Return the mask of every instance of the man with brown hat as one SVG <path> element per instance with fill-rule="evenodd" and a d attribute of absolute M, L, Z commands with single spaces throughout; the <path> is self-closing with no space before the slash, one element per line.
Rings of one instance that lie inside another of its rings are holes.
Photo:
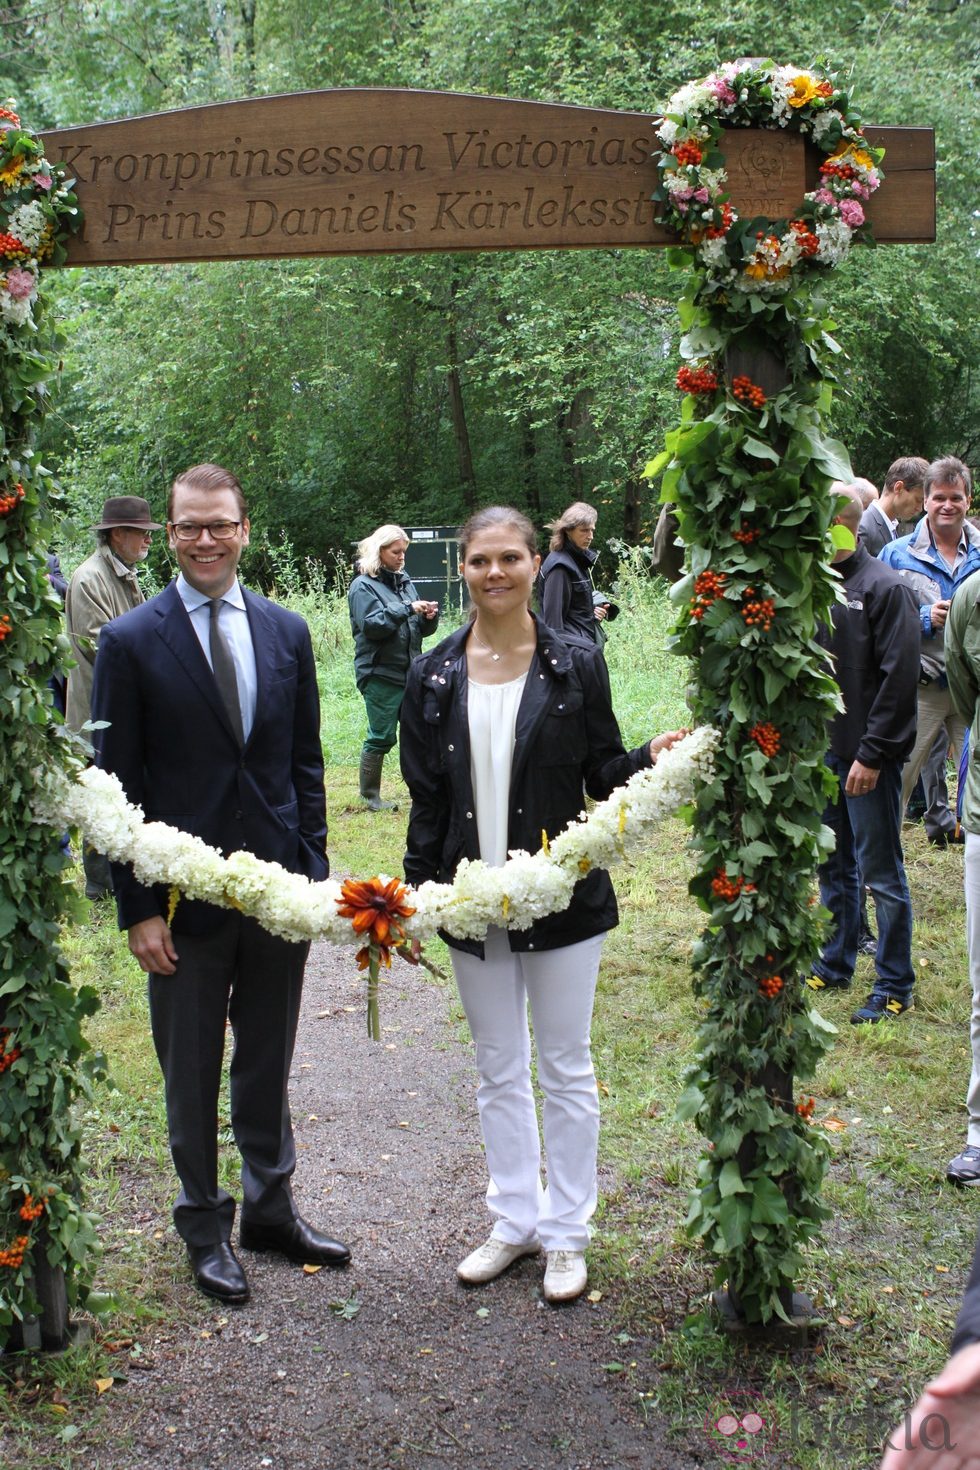
<path fill-rule="evenodd" d="M 152 520 L 148 501 L 137 496 L 119 496 L 105 500 L 100 522 L 92 528 L 97 534 L 99 543 L 94 553 L 79 566 L 69 581 L 65 605 L 67 631 L 77 665 L 68 675 L 66 724 L 77 733 L 89 719 L 95 661 L 100 631 L 105 624 L 145 601 L 137 579 L 136 565 L 148 555 L 152 532 L 163 527 Z M 112 892 L 108 861 L 83 842 L 83 862 L 86 879 L 86 896 L 94 900 Z"/>

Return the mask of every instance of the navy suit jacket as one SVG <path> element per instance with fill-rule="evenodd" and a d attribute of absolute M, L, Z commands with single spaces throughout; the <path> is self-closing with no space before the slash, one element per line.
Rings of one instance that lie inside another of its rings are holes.
<path fill-rule="evenodd" d="M 158 596 L 107 624 L 100 633 L 92 700 L 92 720 L 110 722 L 96 733 L 97 764 L 118 776 L 130 800 L 141 806 L 148 821 L 160 821 L 196 835 L 225 854 L 242 849 L 318 881 L 327 876 L 325 802 L 318 688 L 309 630 L 301 617 L 243 589 L 256 660 L 257 698 L 254 724 L 243 750 L 239 749 L 212 672 L 174 582 Z M 137 882 L 130 866 L 112 864 L 120 928 L 168 912 L 167 886 L 148 888 Z M 218 911 L 211 905 L 180 899 L 172 925 L 174 933 L 202 934 L 211 927 Z"/>

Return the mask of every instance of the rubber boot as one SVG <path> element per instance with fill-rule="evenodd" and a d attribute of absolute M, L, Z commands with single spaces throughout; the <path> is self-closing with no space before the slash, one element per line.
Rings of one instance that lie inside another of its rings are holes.
<path fill-rule="evenodd" d="M 397 803 L 383 802 L 380 797 L 380 786 L 384 757 L 383 753 L 371 751 L 362 751 L 359 770 L 360 784 L 360 794 L 370 811 L 397 810 Z"/>

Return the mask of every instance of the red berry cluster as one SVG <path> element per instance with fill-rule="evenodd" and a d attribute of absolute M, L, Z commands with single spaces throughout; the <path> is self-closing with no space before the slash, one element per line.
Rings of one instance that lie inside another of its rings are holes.
<path fill-rule="evenodd" d="M 858 173 L 851 164 L 841 164 L 829 158 L 820 167 L 820 173 L 830 177 L 835 177 L 849 181 L 859 177 Z"/>
<path fill-rule="evenodd" d="M 725 902 L 732 902 L 743 893 L 750 893 L 755 891 L 755 885 L 745 881 L 740 875 L 733 879 L 729 878 L 724 868 L 719 868 L 711 885 L 713 894 Z"/>
<path fill-rule="evenodd" d="M 705 232 L 708 239 L 725 238 L 732 224 L 733 216 L 732 205 L 725 203 L 722 208 L 722 221 L 720 225 L 713 225 L 708 227 Z"/>
<path fill-rule="evenodd" d="M 734 378 L 732 385 L 732 390 L 735 398 L 753 408 L 760 409 L 766 404 L 766 395 L 760 387 L 754 384 L 748 376 L 741 375 Z"/>
<path fill-rule="evenodd" d="M 775 999 L 783 990 L 784 982 L 781 976 L 777 975 L 759 977 L 758 989 L 761 996 L 771 1000 Z"/>
<path fill-rule="evenodd" d="M 763 754 L 770 759 L 780 752 L 781 734 L 771 722 L 756 724 L 749 732 L 750 739 L 756 742 Z"/>
<path fill-rule="evenodd" d="M 680 390 L 692 394 L 699 394 L 713 392 L 718 388 L 718 379 L 716 374 L 712 369 L 704 368 L 695 370 L 683 365 L 678 371 L 676 379 L 676 385 Z"/>
<path fill-rule="evenodd" d="M 15 1238 L 10 1246 L 0 1250 L 0 1267 L 8 1267 L 12 1269 L 19 1269 L 22 1264 L 29 1242 L 29 1236 L 22 1235 Z"/>
<path fill-rule="evenodd" d="M 724 594 L 726 579 L 725 574 L 707 570 L 696 576 L 694 587 L 695 596 L 690 603 L 691 618 L 699 621 L 711 605 Z"/>
<path fill-rule="evenodd" d="M 801 251 L 804 257 L 811 257 L 817 254 L 819 247 L 819 240 L 817 235 L 811 231 L 806 221 L 802 220 L 794 220 L 790 222 L 791 229 L 796 233 Z"/>
<path fill-rule="evenodd" d="M 0 119 L 4 119 L 12 123 L 17 127 L 20 127 L 20 118 L 16 112 L 6 107 L 0 107 Z"/>
<path fill-rule="evenodd" d="M 20 1048 L 15 1045 L 8 1047 L 8 1042 L 12 1032 L 7 1028 L 0 1028 L 0 1074 L 8 1070 L 21 1055 Z"/>
<path fill-rule="evenodd" d="M 703 154 L 699 145 L 693 141 L 689 140 L 674 146 L 672 153 L 681 165 L 697 165 L 702 162 Z"/>
<path fill-rule="evenodd" d="M 44 1200 L 35 1201 L 29 1192 L 18 1212 L 21 1219 L 28 1223 L 33 1223 L 43 1214 L 47 1206 Z"/>
<path fill-rule="evenodd" d="M 8 515 L 24 497 L 25 492 L 22 484 L 18 482 L 9 493 L 0 495 L 0 517 Z"/>
<path fill-rule="evenodd" d="M 747 627 L 759 627 L 761 631 L 767 632 L 771 629 L 775 614 L 775 604 L 772 598 L 756 599 L 753 587 L 749 586 L 744 589 L 743 597 L 745 600 L 740 611 Z"/>
<path fill-rule="evenodd" d="M 5 232 L 0 232 L 0 255 L 9 259 L 26 260 L 30 258 L 30 252 L 21 240 L 12 234 Z"/>
<path fill-rule="evenodd" d="M 750 545 L 756 541 L 761 534 L 761 529 L 748 527 L 743 520 L 740 529 L 732 532 L 733 539 L 744 545 Z"/>
<path fill-rule="evenodd" d="M 811 1096 L 806 1101 L 802 1101 L 796 1104 L 795 1112 L 808 1123 L 812 1118 L 816 1107 L 815 1098 Z"/>

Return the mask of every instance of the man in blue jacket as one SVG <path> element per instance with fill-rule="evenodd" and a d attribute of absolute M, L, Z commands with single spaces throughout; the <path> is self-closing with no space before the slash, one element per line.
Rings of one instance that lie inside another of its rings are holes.
<path fill-rule="evenodd" d="M 921 632 L 917 733 L 915 744 L 903 773 L 902 800 L 903 812 L 941 726 L 945 723 L 956 761 L 959 757 L 966 725 L 953 707 L 946 676 L 944 638 L 950 601 L 956 588 L 980 567 L 980 534 L 966 519 L 971 503 L 972 486 L 969 468 L 951 455 L 930 463 L 924 479 L 924 517 L 911 535 L 894 540 L 881 551 L 880 560 L 906 578 L 918 603 Z M 933 843 L 944 847 L 957 840 L 955 819 L 947 805 L 935 805 L 925 813 L 926 834 Z"/>
<path fill-rule="evenodd" d="M 96 660 L 92 715 L 109 726 L 98 733 L 97 762 L 118 776 L 130 800 L 148 817 L 194 834 L 226 855 L 241 849 L 317 881 L 327 876 L 325 803 L 317 683 L 309 631 L 301 618 L 241 588 L 236 572 L 250 529 L 239 480 L 218 465 L 199 465 L 176 477 L 170 496 L 167 531 L 181 574 L 160 595 L 104 626 Z M 298 1215 L 289 1186 L 296 1159 L 287 1093 L 308 946 L 277 939 L 237 912 L 182 898 L 171 915 L 165 886 L 144 887 L 127 865 L 112 864 L 119 922 L 140 965 L 147 972 L 152 1033 L 164 1078 L 171 1151 L 181 1186 L 173 1214 L 200 1290 L 230 1305 L 248 1300 L 248 1282 L 230 1244 L 236 1203 L 218 1184 L 217 1109 L 226 1023 L 230 1021 L 235 1043 L 230 1065 L 231 1123 L 242 1160 L 243 1207 L 239 1241 L 245 1249 L 275 1251 L 294 1261 L 341 1267 L 350 1259 L 347 1247 L 316 1230 Z"/>

